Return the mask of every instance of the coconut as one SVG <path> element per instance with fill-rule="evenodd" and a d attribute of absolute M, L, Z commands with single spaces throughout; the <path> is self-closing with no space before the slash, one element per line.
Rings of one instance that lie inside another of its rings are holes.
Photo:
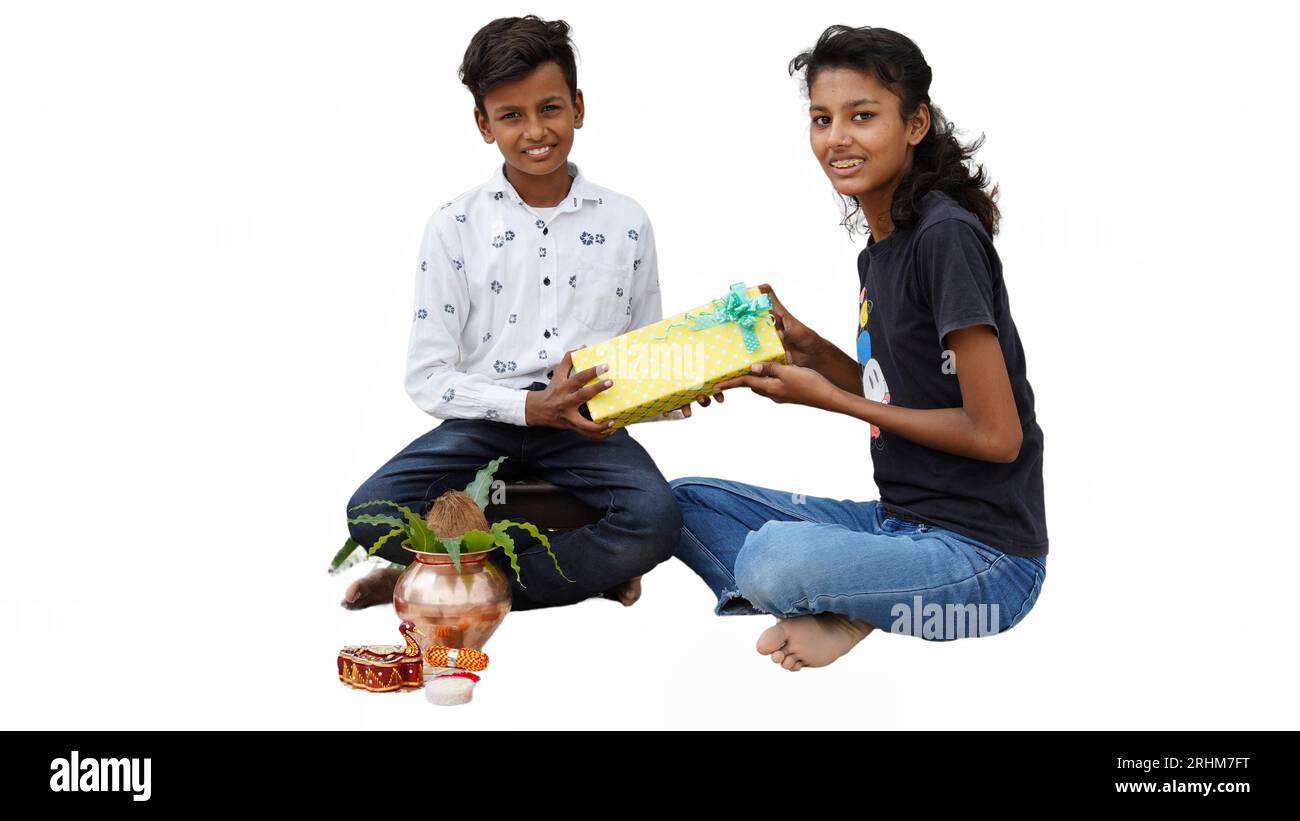
<path fill-rule="evenodd" d="M 426 517 L 426 523 L 432 532 L 439 538 L 453 538 L 461 536 L 466 532 L 472 530 L 488 531 L 490 527 L 481 509 L 472 497 L 461 491 L 449 490 L 434 501 Z"/>

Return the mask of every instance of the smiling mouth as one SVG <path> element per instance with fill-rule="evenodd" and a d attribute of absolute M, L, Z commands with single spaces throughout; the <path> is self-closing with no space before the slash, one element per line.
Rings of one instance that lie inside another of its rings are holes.
<path fill-rule="evenodd" d="M 541 147 L 533 148 L 525 150 L 525 154 L 532 157 L 540 157 L 548 155 L 556 146 L 543 146 Z"/>
<path fill-rule="evenodd" d="M 833 161 L 829 164 L 834 168 L 841 169 L 846 169 L 856 167 L 863 164 L 865 160 L 854 158 L 856 159 L 849 159 Z"/>

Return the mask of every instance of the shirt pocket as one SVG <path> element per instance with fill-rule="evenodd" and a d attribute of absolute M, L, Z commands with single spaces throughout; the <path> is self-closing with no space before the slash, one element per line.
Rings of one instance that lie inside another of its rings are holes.
<path fill-rule="evenodd" d="M 629 268 L 610 263 L 587 263 L 578 271 L 576 315 L 579 322 L 591 331 L 613 334 L 620 333 L 626 328 L 630 315 L 629 309 L 632 274 Z"/>

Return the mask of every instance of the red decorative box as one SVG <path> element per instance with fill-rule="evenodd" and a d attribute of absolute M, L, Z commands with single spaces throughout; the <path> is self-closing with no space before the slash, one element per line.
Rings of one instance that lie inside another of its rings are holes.
<path fill-rule="evenodd" d="M 420 688 L 423 684 L 423 662 L 418 644 L 411 634 L 416 631 L 413 623 L 408 621 L 402 623 L 399 629 L 406 643 L 405 647 L 391 646 L 347 646 L 342 649 L 337 658 L 338 675 L 341 681 L 351 686 L 375 692 L 395 691 L 404 688 Z"/>

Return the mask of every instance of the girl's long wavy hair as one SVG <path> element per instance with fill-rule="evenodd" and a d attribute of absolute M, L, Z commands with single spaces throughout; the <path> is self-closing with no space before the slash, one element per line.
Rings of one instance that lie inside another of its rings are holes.
<path fill-rule="evenodd" d="M 956 138 L 956 129 L 928 97 L 933 72 L 916 44 L 904 35 L 882 28 L 833 25 L 824 31 L 813 48 L 794 57 L 789 64 L 790 75 L 802 72 L 806 94 L 821 71 L 839 68 L 852 69 L 874 77 L 900 98 L 900 115 L 906 122 L 925 102 L 932 118 L 929 130 L 914 150 L 912 167 L 901 180 L 891 203 L 891 218 L 896 228 L 912 228 L 919 220 L 918 205 L 923 196 L 934 189 L 943 192 L 977 217 L 991 238 L 999 228 L 998 187 L 992 183 L 983 166 L 970 162 L 984 141 L 983 135 L 965 146 Z M 852 236 L 860 222 L 861 206 L 854 197 L 844 197 L 844 224 Z"/>

